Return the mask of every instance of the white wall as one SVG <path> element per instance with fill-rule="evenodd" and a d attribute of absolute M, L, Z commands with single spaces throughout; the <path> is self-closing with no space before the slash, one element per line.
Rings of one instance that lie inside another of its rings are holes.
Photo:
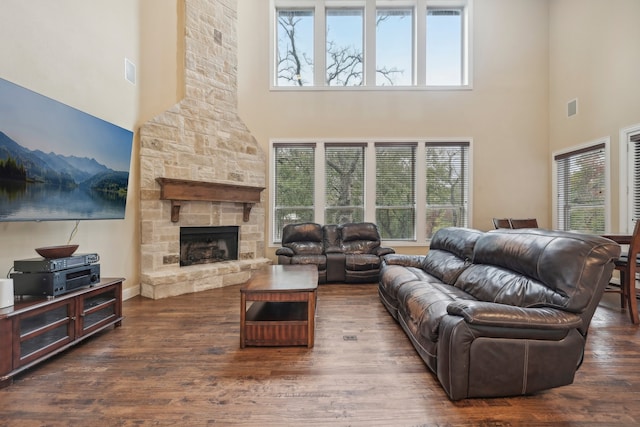
<path fill-rule="evenodd" d="M 618 178 L 619 165 L 619 129 L 640 124 L 640 35 L 640 0 L 555 0 L 550 3 L 550 101 L 549 105 L 550 139 L 549 163 L 552 152 L 607 137 L 611 139 L 612 232 L 631 232 L 619 223 L 620 206 Z M 578 98 L 578 115 L 567 117 L 567 102 Z"/>
<path fill-rule="evenodd" d="M 473 214 L 470 226 L 480 229 L 491 229 L 491 217 L 537 217 L 543 227 L 550 224 L 548 144 L 548 2 L 539 0 L 481 0 L 474 3 L 473 29 L 474 69 L 473 90 L 469 91 L 336 91 L 281 92 L 269 90 L 269 2 L 264 0 L 240 0 L 239 5 L 239 113 L 267 153 L 269 139 L 277 138 L 469 137 L 473 137 Z M 401 248 L 402 252 L 421 251 L 425 248 Z"/>
<path fill-rule="evenodd" d="M 141 122 L 175 102 L 177 94 L 176 73 L 177 29 L 176 22 L 177 0 L 3 0 L 0 4 L 0 51 L 4 54 L 0 66 L 0 77 L 127 129 L 136 131 Z M 101 258 L 101 273 L 103 277 L 125 277 L 125 298 L 139 293 L 139 195 L 138 138 L 136 133 L 125 220 L 82 221 L 73 242 L 80 245 L 78 253 L 97 252 Z M 34 222 L 0 223 L 0 276 L 4 277 L 13 265 L 13 260 L 35 257 L 34 247 L 66 244 L 75 222 Z M 138 84 L 134 86 L 124 79 L 124 57 L 137 64 Z"/>

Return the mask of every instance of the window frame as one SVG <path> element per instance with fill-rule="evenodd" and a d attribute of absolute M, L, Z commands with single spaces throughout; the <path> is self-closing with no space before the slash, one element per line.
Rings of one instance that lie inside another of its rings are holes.
<path fill-rule="evenodd" d="M 637 173 L 640 173 L 640 162 L 636 165 L 634 161 L 633 144 L 632 138 L 635 139 L 640 135 L 640 123 L 629 127 L 622 128 L 619 133 L 618 145 L 619 159 L 619 203 L 620 207 L 619 214 L 619 223 L 620 233 L 629 234 L 633 232 L 635 220 L 637 220 L 634 215 L 634 204 L 640 204 L 640 200 L 635 200 L 634 193 L 639 193 L 640 189 L 635 188 L 634 178 Z"/>
<path fill-rule="evenodd" d="M 604 145 L 604 162 L 605 166 L 604 175 L 605 184 L 604 185 L 605 190 L 604 205 L 604 233 L 610 233 L 611 225 L 611 195 L 610 174 L 611 170 L 610 161 L 610 137 L 604 137 L 586 143 L 553 152 L 551 156 L 552 168 L 552 189 L 553 193 L 552 204 L 552 216 L 555 229 L 560 229 L 560 220 L 558 212 L 559 208 L 558 203 L 559 196 L 558 189 L 558 163 L 556 159 L 559 156 L 564 156 L 575 152 L 576 154 L 593 149 L 600 145 Z"/>
<path fill-rule="evenodd" d="M 315 91 L 384 90 L 427 90 L 432 91 L 473 90 L 473 0 L 270 0 L 269 86 L 271 91 Z M 358 86 L 330 86 L 326 84 L 326 8 L 353 8 L 364 7 L 364 45 L 363 84 Z M 277 9 L 314 9 L 314 84 L 307 86 L 278 86 L 276 66 L 277 46 Z M 412 73 L 412 85 L 376 85 L 376 30 L 375 25 L 378 8 L 413 8 Z M 462 85 L 426 85 L 426 32 L 427 8 L 463 8 L 462 29 Z"/>
<path fill-rule="evenodd" d="M 473 211 L 473 139 L 469 137 L 448 138 L 351 138 L 345 139 L 293 138 L 282 138 L 270 139 L 269 144 L 270 184 L 268 213 L 269 219 L 269 247 L 280 247 L 280 241 L 274 238 L 278 232 L 274 229 L 275 223 L 275 197 L 276 193 L 275 182 L 275 147 L 286 145 L 296 146 L 313 144 L 315 166 L 314 171 L 314 222 L 325 225 L 325 146 L 352 145 L 356 144 L 365 146 L 364 157 L 364 222 L 376 222 L 376 158 L 376 145 L 387 145 L 394 144 L 403 145 L 412 144 L 416 146 L 415 157 L 415 223 L 414 238 L 410 240 L 392 239 L 382 239 L 388 245 L 403 246 L 407 247 L 416 246 L 428 246 L 430 240 L 426 234 L 426 212 L 427 208 L 426 181 L 426 145 L 441 144 L 446 147 L 455 144 L 465 144 L 467 151 L 467 191 L 466 221 L 468 227 L 472 227 Z"/>

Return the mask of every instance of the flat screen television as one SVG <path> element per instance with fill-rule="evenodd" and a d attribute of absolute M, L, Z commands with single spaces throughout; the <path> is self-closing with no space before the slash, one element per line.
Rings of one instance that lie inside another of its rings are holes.
<path fill-rule="evenodd" d="M 100 220 L 101 219 L 124 219 L 133 139 L 133 132 L 120 127 L 0 78 L 0 221 Z"/>

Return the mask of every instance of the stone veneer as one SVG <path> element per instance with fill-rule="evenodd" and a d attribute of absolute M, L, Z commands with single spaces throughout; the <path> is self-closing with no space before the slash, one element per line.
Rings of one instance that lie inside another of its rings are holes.
<path fill-rule="evenodd" d="M 261 196 L 261 202 L 252 208 L 249 222 L 243 222 L 243 207 L 241 203 L 219 202 L 183 202 L 177 224 L 170 221 L 171 202 L 159 199 L 160 187 L 155 178 L 161 177 L 264 187 L 266 172 L 265 156 L 260 147 L 237 114 L 237 40 L 236 36 L 237 0 L 185 0 L 185 98 L 173 107 L 143 125 L 140 130 L 141 214 L 141 295 L 155 299 L 241 283 L 250 278 L 252 270 L 271 262 L 264 257 L 265 191 Z M 240 225 L 239 260 L 183 267 L 179 267 L 179 226 L 206 226 L 211 225 Z"/>

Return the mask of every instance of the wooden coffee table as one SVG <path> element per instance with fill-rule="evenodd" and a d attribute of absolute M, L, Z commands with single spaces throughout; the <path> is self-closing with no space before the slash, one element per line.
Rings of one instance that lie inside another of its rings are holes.
<path fill-rule="evenodd" d="M 314 346 L 315 312 L 317 293 L 318 273 L 316 265 L 270 265 L 258 271 L 240 291 L 241 297 L 240 346 L 293 346 L 304 345 L 310 348 Z M 247 302 L 251 303 L 247 309 Z"/>

